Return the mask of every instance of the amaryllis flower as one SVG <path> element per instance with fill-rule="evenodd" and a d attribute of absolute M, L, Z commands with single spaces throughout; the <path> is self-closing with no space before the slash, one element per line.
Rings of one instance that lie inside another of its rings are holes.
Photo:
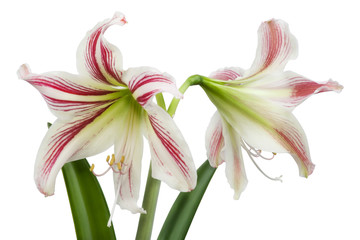
<path fill-rule="evenodd" d="M 298 48 L 296 39 L 290 32 L 287 24 L 280 20 L 271 20 L 261 24 L 258 33 L 258 47 L 255 59 L 250 69 L 244 71 L 239 68 L 228 68 L 219 70 L 211 74 L 210 78 L 204 78 L 200 85 L 218 110 L 212 118 L 206 134 L 206 145 L 209 162 L 214 168 L 226 161 L 226 175 L 231 187 L 235 190 L 234 198 L 237 199 L 248 184 L 243 162 L 242 149 L 244 149 L 252 160 L 256 157 L 261 157 L 265 159 L 272 159 L 276 153 L 290 153 L 298 165 L 301 176 L 306 177 L 314 171 L 314 165 L 311 160 L 305 133 L 297 120 L 291 112 L 294 108 L 313 94 L 329 91 L 341 92 L 342 86 L 332 80 L 322 83 L 316 83 L 296 73 L 283 70 L 288 60 L 296 58 Z M 262 151 L 273 152 L 271 156 L 266 156 Z M 271 178 L 278 181 L 280 178 Z"/>
<path fill-rule="evenodd" d="M 62 72 L 52 72 L 41 74 L 32 73 L 27 65 L 22 65 L 18 72 L 19 77 L 30 83 L 42 94 L 50 109 L 57 119 L 45 136 L 38 152 L 35 167 L 35 181 L 39 190 L 47 196 L 54 193 L 55 181 L 57 174 L 64 164 L 68 162 L 97 154 L 114 145 L 114 158 L 110 164 L 113 169 L 117 203 L 122 207 L 133 212 L 145 212 L 136 205 L 139 193 L 141 162 L 143 151 L 143 135 L 147 138 L 151 150 L 152 166 L 152 176 L 167 183 L 171 187 L 181 191 L 189 191 L 195 188 L 197 176 L 189 149 L 182 135 L 171 117 L 160 107 L 152 101 L 153 96 L 161 92 L 168 92 L 181 99 L 182 95 L 177 89 L 174 81 L 169 75 L 164 74 L 153 68 L 145 67 L 131 68 L 125 71 L 122 68 L 122 56 L 118 48 L 106 41 L 103 34 L 112 24 L 122 25 L 127 22 L 121 13 L 116 13 L 113 18 L 104 21 L 98 24 L 88 33 L 78 47 L 77 58 L 78 75 Z"/>

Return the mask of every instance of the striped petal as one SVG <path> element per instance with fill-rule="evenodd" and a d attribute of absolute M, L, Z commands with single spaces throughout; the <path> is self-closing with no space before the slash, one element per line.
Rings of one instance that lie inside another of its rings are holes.
<path fill-rule="evenodd" d="M 217 167 L 224 162 L 224 161 L 221 156 L 221 150 L 222 152 L 224 146 L 223 127 L 222 120 L 220 115 L 217 110 L 211 119 L 211 120 L 206 132 L 205 143 L 207 152 L 207 156 L 210 164 L 213 168 Z"/>
<path fill-rule="evenodd" d="M 41 93 L 54 115 L 63 120 L 70 120 L 75 116 L 102 109 L 112 104 L 115 100 L 123 95 L 125 91 L 117 91 L 113 88 L 97 88 L 93 86 L 93 80 L 64 72 L 59 72 L 45 73 L 41 75 L 32 73 L 27 65 L 22 65 L 18 72 L 19 78 L 27 81 L 32 85 Z"/>
<path fill-rule="evenodd" d="M 239 107 L 230 114 L 223 115 L 224 117 L 248 144 L 258 149 L 271 152 L 289 152 L 293 156 L 299 167 L 300 175 L 306 177 L 313 172 L 314 166 L 311 161 L 307 142 L 305 134 L 302 128 L 296 119 L 289 110 L 265 100 L 259 97 L 255 97 L 251 94 L 246 94 L 242 93 L 242 101 Z"/>
<path fill-rule="evenodd" d="M 56 176 L 64 164 L 68 162 L 97 154 L 105 150 L 113 144 L 115 136 L 114 132 L 118 128 L 117 117 L 124 107 L 124 106 L 117 102 L 108 107 L 75 117 L 70 121 L 65 122 L 58 120 L 51 126 L 44 138 L 39 149 L 35 165 L 35 171 L 34 175 L 37 186 L 40 191 L 47 196 L 54 194 L 55 182 Z"/>
<path fill-rule="evenodd" d="M 330 80 L 326 82 L 317 83 L 298 74 L 293 72 L 287 71 L 288 72 L 279 73 L 268 75 L 260 81 L 250 82 L 252 83 L 247 84 L 246 89 L 247 92 L 251 92 L 290 109 L 293 109 L 308 98 L 317 93 L 333 91 L 337 92 L 341 92 L 343 86 L 334 81 Z"/>
<path fill-rule="evenodd" d="M 279 104 L 290 109 L 293 109 L 305 100 L 314 94 L 330 91 L 340 92 L 342 90 L 343 86 L 334 81 L 330 80 L 326 82 L 318 83 L 308 79 L 298 74 L 293 72 L 288 71 L 283 73 L 268 74 L 267 76 L 260 80 L 249 83 L 246 86 L 248 92 L 252 91 L 254 95 L 255 94 L 262 97 Z"/>
<path fill-rule="evenodd" d="M 297 57 L 298 51 L 298 47 L 296 38 L 291 34 L 287 23 L 281 20 L 272 19 L 272 20 L 262 23 L 258 31 L 258 46 L 256 56 L 254 61 L 250 69 L 245 73 L 245 77 L 249 78 L 259 74 L 264 73 L 271 71 L 282 71 L 288 61 Z"/>
<path fill-rule="evenodd" d="M 189 148 L 180 131 L 175 124 L 172 118 L 160 107 L 152 103 L 147 105 L 146 109 L 148 116 L 146 120 L 147 131 L 147 135 L 150 147 L 152 159 L 152 176 L 155 178 L 165 182 L 171 187 L 180 191 L 190 191 L 196 187 L 197 177 L 196 171 Z"/>
<path fill-rule="evenodd" d="M 210 74 L 209 78 L 221 80 L 227 81 L 230 80 L 234 80 L 238 78 L 243 76 L 244 72 L 244 70 L 240 68 L 236 67 L 229 67 L 231 68 L 227 68 L 219 69 L 216 71 Z"/>
<path fill-rule="evenodd" d="M 231 126 L 224 120 L 224 129 L 223 133 L 224 135 L 224 156 L 226 164 L 226 168 L 225 170 L 228 181 L 230 185 L 234 190 L 234 199 L 239 199 L 240 195 L 245 189 L 247 185 L 247 179 L 241 151 L 241 138 Z"/>
<path fill-rule="evenodd" d="M 123 85 L 121 78 L 122 78 L 122 56 L 120 50 L 112 44 L 108 43 L 104 37 L 105 31 L 111 26 L 115 24 L 120 25 L 124 25 L 126 22 L 124 15 L 121 13 L 115 13 L 114 17 L 97 24 L 93 29 L 88 32 L 78 47 L 77 56 L 77 65 L 79 73 L 90 77 L 103 84 L 110 85 L 117 85 L 115 86 Z"/>
<path fill-rule="evenodd" d="M 139 104 L 144 107 L 151 102 L 152 97 L 161 92 L 167 92 L 172 94 L 178 98 L 182 98 L 182 94 L 178 90 L 175 83 L 174 79 L 170 76 L 164 73 L 160 72 L 156 69 L 148 67 L 140 67 L 136 68 L 131 68 L 124 72 L 123 79 L 124 82 L 128 87 Z"/>
<path fill-rule="evenodd" d="M 143 110 L 130 96 L 127 102 L 128 110 L 121 113 L 122 117 L 119 123 L 121 126 L 121 130 L 116 134 L 118 135 L 115 144 L 115 158 L 117 163 L 124 159 L 124 161 L 121 165 L 120 173 L 114 172 L 115 191 L 118 196 L 117 201 L 121 208 L 129 210 L 133 213 L 144 213 L 145 211 L 136 204 L 139 197 L 139 193 L 141 176 L 141 162 L 143 150 Z"/>

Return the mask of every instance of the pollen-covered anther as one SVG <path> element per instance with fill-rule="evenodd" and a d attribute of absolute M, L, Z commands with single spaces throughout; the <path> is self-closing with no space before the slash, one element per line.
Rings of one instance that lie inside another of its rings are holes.
<path fill-rule="evenodd" d="M 90 171 L 93 172 L 95 165 L 93 163 L 90 168 Z"/>
<path fill-rule="evenodd" d="M 115 156 L 113 153 L 110 161 L 109 164 L 111 167 L 115 162 Z M 109 156 L 108 155 L 108 157 L 109 157 Z"/>
<path fill-rule="evenodd" d="M 122 169 L 121 162 L 118 162 L 117 165 L 118 170 L 121 170 Z"/>

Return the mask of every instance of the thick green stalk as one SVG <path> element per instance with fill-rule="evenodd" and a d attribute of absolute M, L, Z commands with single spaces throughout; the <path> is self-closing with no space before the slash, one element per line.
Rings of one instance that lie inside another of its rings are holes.
<path fill-rule="evenodd" d="M 145 214 L 141 214 L 140 217 L 137 232 L 136 239 L 139 240 L 147 240 L 151 239 L 151 237 L 153 225 L 158 197 L 161 183 L 159 180 L 152 178 L 152 174 L 151 163 L 150 164 L 144 196 L 142 207 L 148 212 Z"/>
<path fill-rule="evenodd" d="M 186 235 L 199 205 L 203 196 L 212 177 L 216 170 L 216 168 L 212 168 L 206 160 L 202 165 L 197 171 L 198 176 L 197 185 L 193 191 L 184 193 L 180 193 L 173 205 L 164 223 L 159 235 L 158 240 L 181 240 L 185 239 Z"/>
<path fill-rule="evenodd" d="M 200 84 L 202 80 L 202 76 L 198 75 L 192 75 L 194 76 L 190 76 L 182 85 L 179 89 L 179 90 L 182 94 L 191 86 Z M 173 98 L 172 102 L 170 104 L 167 113 L 168 111 L 169 115 L 173 117 L 180 101 L 181 100 L 177 98 Z"/>
<path fill-rule="evenodd" d="M 89 164 L 86 159 L 83 159 L 65 164 L 62 169 L 72 213 L 76 232 L 77 239 L 95 240 L 96 239 L 116 239 L 113 226 L 107 228 L 107 223 L 109 219 L 110 215 L 108 207 L 100 185 L 96 177 L 91 173 Z"/>

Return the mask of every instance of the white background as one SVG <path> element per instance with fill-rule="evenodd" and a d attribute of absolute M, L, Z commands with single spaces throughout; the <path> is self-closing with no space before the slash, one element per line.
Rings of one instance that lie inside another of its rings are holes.
<path fill-rule="evenodd" d="M 81 39 L 96 23 L 112 16 L 115 11 L 121 11 L 127 16 L 128 24 L 123 27 L 113 26 L 107 33 L 108 40 L 119 47 L 123 54 L 125 68 L 140 66 L 152 66 L 169 73 L 177 79 L 178 87 L 191 74 L 207 74 L 219 68 L 229 66 L 249 67 L 254 57 L 257 44 L 257 29 L 261 22 L 273 18 L 279 18 L 288 22 L 291 30 L 299 41 L 299 58 L 287 64 L 287 68 L 316 81 L 324 81 L 330 78 L 340 82 L 345 88 L 341 94 L 325 93 L 312 97 L 294 111 L 306 132 L 316 169 L 308 179 L 298 177 L 297 166 L 289 154 L 278 155 L 272 162 L 258 161 L 265 172 L 272 176 L 283 175 L 283 183 L 273 182 L 263 177 L 255 168 L 249 159 L 245 159 L 249 183 L 247 188 L 238 201 L 232 199 L 233 193 L 226 180 L 223 166 L 219 167 L 198 210 L 188 234 L 189 239 L 359 239 L 360 208 L 359 175 L 360 161 L 358 153 L 359 117 L 359 92 L 360 17 L 354 1 L 262 1 L 258 0 L 240 1 L 197 1 L 193 0 L 171 1 L 167 0 L 139 1 L 129 0 L 110 1 L 70 0 L 54 1 L 15 1 L 0 4 L 1 32 L 0 43 L 1 155 L 0 239 L 76 239 L 62 174 L 58 175 L 55 196 L 45 198 L 38 192 L 33 181 L 33 166 L 38 147 L 47 129 L 46 122 L 55 120 L 39 93 L 27 83 L 17 79 L 16 72 L 21 64 L 28 63 L 36 73 L 58 70 L 76 73 L 76 49 Z M 196 86 L 187 91 L 178 109 L 175 119 L 189 144 L 197 167 L 205 160 L 204 136 L 207 125 L 215 109 L 200 88 Z M 117 207 L 114 222 L 118 239 L 134 239 L 139 217 Z M 178 192 L 162 184 L 153 234 L 153 240 L 157 237 L 165 217 Z M 114 199 L 112 175 L 99 179 L 110 207 Z M 88 159 L 95 163 L 99 171 L 105 168 L 105 155 L 113 153 L 111 148 L 103 154 Z M 146 147 L 143 159 L 143 180 L 141 190 L 142 196 L 150 155 Z"/>

